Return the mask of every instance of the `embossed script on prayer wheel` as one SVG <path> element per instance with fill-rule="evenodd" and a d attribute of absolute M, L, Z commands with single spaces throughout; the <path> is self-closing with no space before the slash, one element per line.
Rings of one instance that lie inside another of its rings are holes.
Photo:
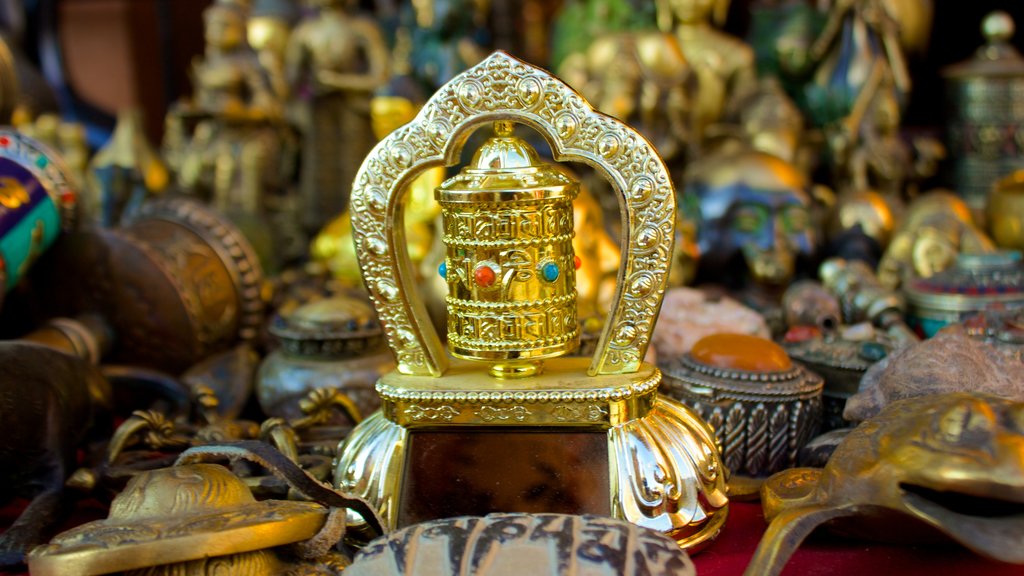
<path fill-rule="evenodd" d="M 439 271 L 448 282 L 448 341 L 452 355 L 470 360 L 495 361 L 490 374 L 502 378 L 530 376 L 539 372 L 539 360 L 561 355 L 578 347 L 579 334 L 576 315 L 575 256 L 573 249 L 573 201 L 578 191 L 578 183 L 539 160 L 536 151 L 526 142 L 514 136 L 512 122 L 495 122 L 495 135 L 478 150 L 470 167 L 445 182 L 434 192 L 442 208 L 446 260 Z"/>

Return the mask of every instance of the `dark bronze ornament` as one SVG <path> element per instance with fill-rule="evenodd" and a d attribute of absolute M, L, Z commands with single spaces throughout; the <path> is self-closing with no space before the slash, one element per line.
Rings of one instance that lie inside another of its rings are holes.
<path fill-rule="evenodd" d="M 386 345 L 375 312 L 364 297 L 338 295 L 306 304 L 288 314 L 274 317 L 269 330 L 281 342 L 281 348 L 269 354 L 260 366 L 256 394 L 266 415 L 287 418 L 296 418 L 302 415 L 298 401 L 315 389 L 336 388 L 355 402 L 361 414 L 368 415 L 380 407 L 380 399 L 374 387 L 381 375 L 393 369 L 395 360 Z"/>
<path fill-rule="evenodd" d="M 21 563 L 24 552 L 43 541 L 46 531 L 54 523 L 62 504 L 65 481 L 75 466 L 76 452 L 97 420 L 109 409 L 111 398 L 110 386 L 97 370 L 84 361 L 45 346 L 9 340 L 0 344 L 0 420 L 4 423 L 5 431 L 0 442 L 0 490 L 4 501 L 19 497 L 29 498 L 30 502 L 21 515 L 0 537 L 0 566 L 12 566 Z"/>
<path fill-rule="evenodd" d="M 1015 170 L 1024 168 L 1024 141 L 1019 136 L 1024 126 L 1024 109 L 1020 105 L 1020 94 L 1024 84 L 1024 59 L 1010 42 L 1014 32 L 1014 23 L 1009 14 L 1000 11 L 987 15 L 981 27 L 987 43 L 979 48 L 972 59 L 944 70 L 951 113 L 947 116 L 949 148 L 954 161 L 953 174 L 955 186 L 977 215 L 983 212 L 991 186 L 999 179 Z"/>
<path fill-rule="evenodd" d="M 192 200 L 168 199 L 145 204 L 125 227 L 107 230 L 86 230 L 71 234 L 55 249 L 52 276 L 79 279 L 79 289 L 52 293 L 55 308 L 71 313 L 94 312 L 103 316 L 114 331 L 116 343 L 108 360 L 149 366 L 176 373 L 237 341 L 255 338 L 263 320 L 262 271 L 252 248 L 237 229 L 215 212 Z"/>

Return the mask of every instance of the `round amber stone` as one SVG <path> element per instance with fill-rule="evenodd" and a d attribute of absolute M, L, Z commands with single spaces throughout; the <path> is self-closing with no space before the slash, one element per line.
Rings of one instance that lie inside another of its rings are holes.
<path fill-rule="evenodd" d="M 763 338 L 742 334 L 720 333 L 707 336 L 698 341 L 691 350 L 691 357 L 696 361 L 706 365 L 729 370 L 740 370 L 762 372 L 778 372 L 792 369 L 792 362 L 783 348 L 771 341 Z"/>

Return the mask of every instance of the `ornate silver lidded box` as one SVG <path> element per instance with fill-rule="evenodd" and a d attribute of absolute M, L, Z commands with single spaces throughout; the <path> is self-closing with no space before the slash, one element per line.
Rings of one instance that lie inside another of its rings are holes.
<path fill-rule="evenodd" d="M 793 362 L 783 348 L 768 340 L 754 336 L 735 334 L 713 334 L 698 341 L 690 352 L 674 362 L 663 364 L 663 394 L 680 401 L 694 409 L 711 425 L 722 448 L 725 463 L 733 474 L 750 477 L 763 477 L 796 465 L 799 450 L 817 433 L 821 419 L 823 382 L 820 376 Z"/>

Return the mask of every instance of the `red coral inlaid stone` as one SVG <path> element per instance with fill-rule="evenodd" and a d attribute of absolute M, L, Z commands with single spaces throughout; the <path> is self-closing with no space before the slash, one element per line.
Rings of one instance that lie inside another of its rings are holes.
<path fill-rule="evenodd" d="M 693 360 L 706 365 L 728 370 L 739 370 L 761 372 L 780 372 L 792 369 L 792 362 L 785 350 L 774 342 L 763 338 L 742 334 L 720 333 L 704 337 L 695 344 L 690 353 Z"/>
<path fill-rule="evenodd" d="M 474 271 L 474 280 L 478 286 L 485 288 L 492 286 L 496 279 L 496 274 L 493 268 L 487 265 L 479 265 Z"/>

